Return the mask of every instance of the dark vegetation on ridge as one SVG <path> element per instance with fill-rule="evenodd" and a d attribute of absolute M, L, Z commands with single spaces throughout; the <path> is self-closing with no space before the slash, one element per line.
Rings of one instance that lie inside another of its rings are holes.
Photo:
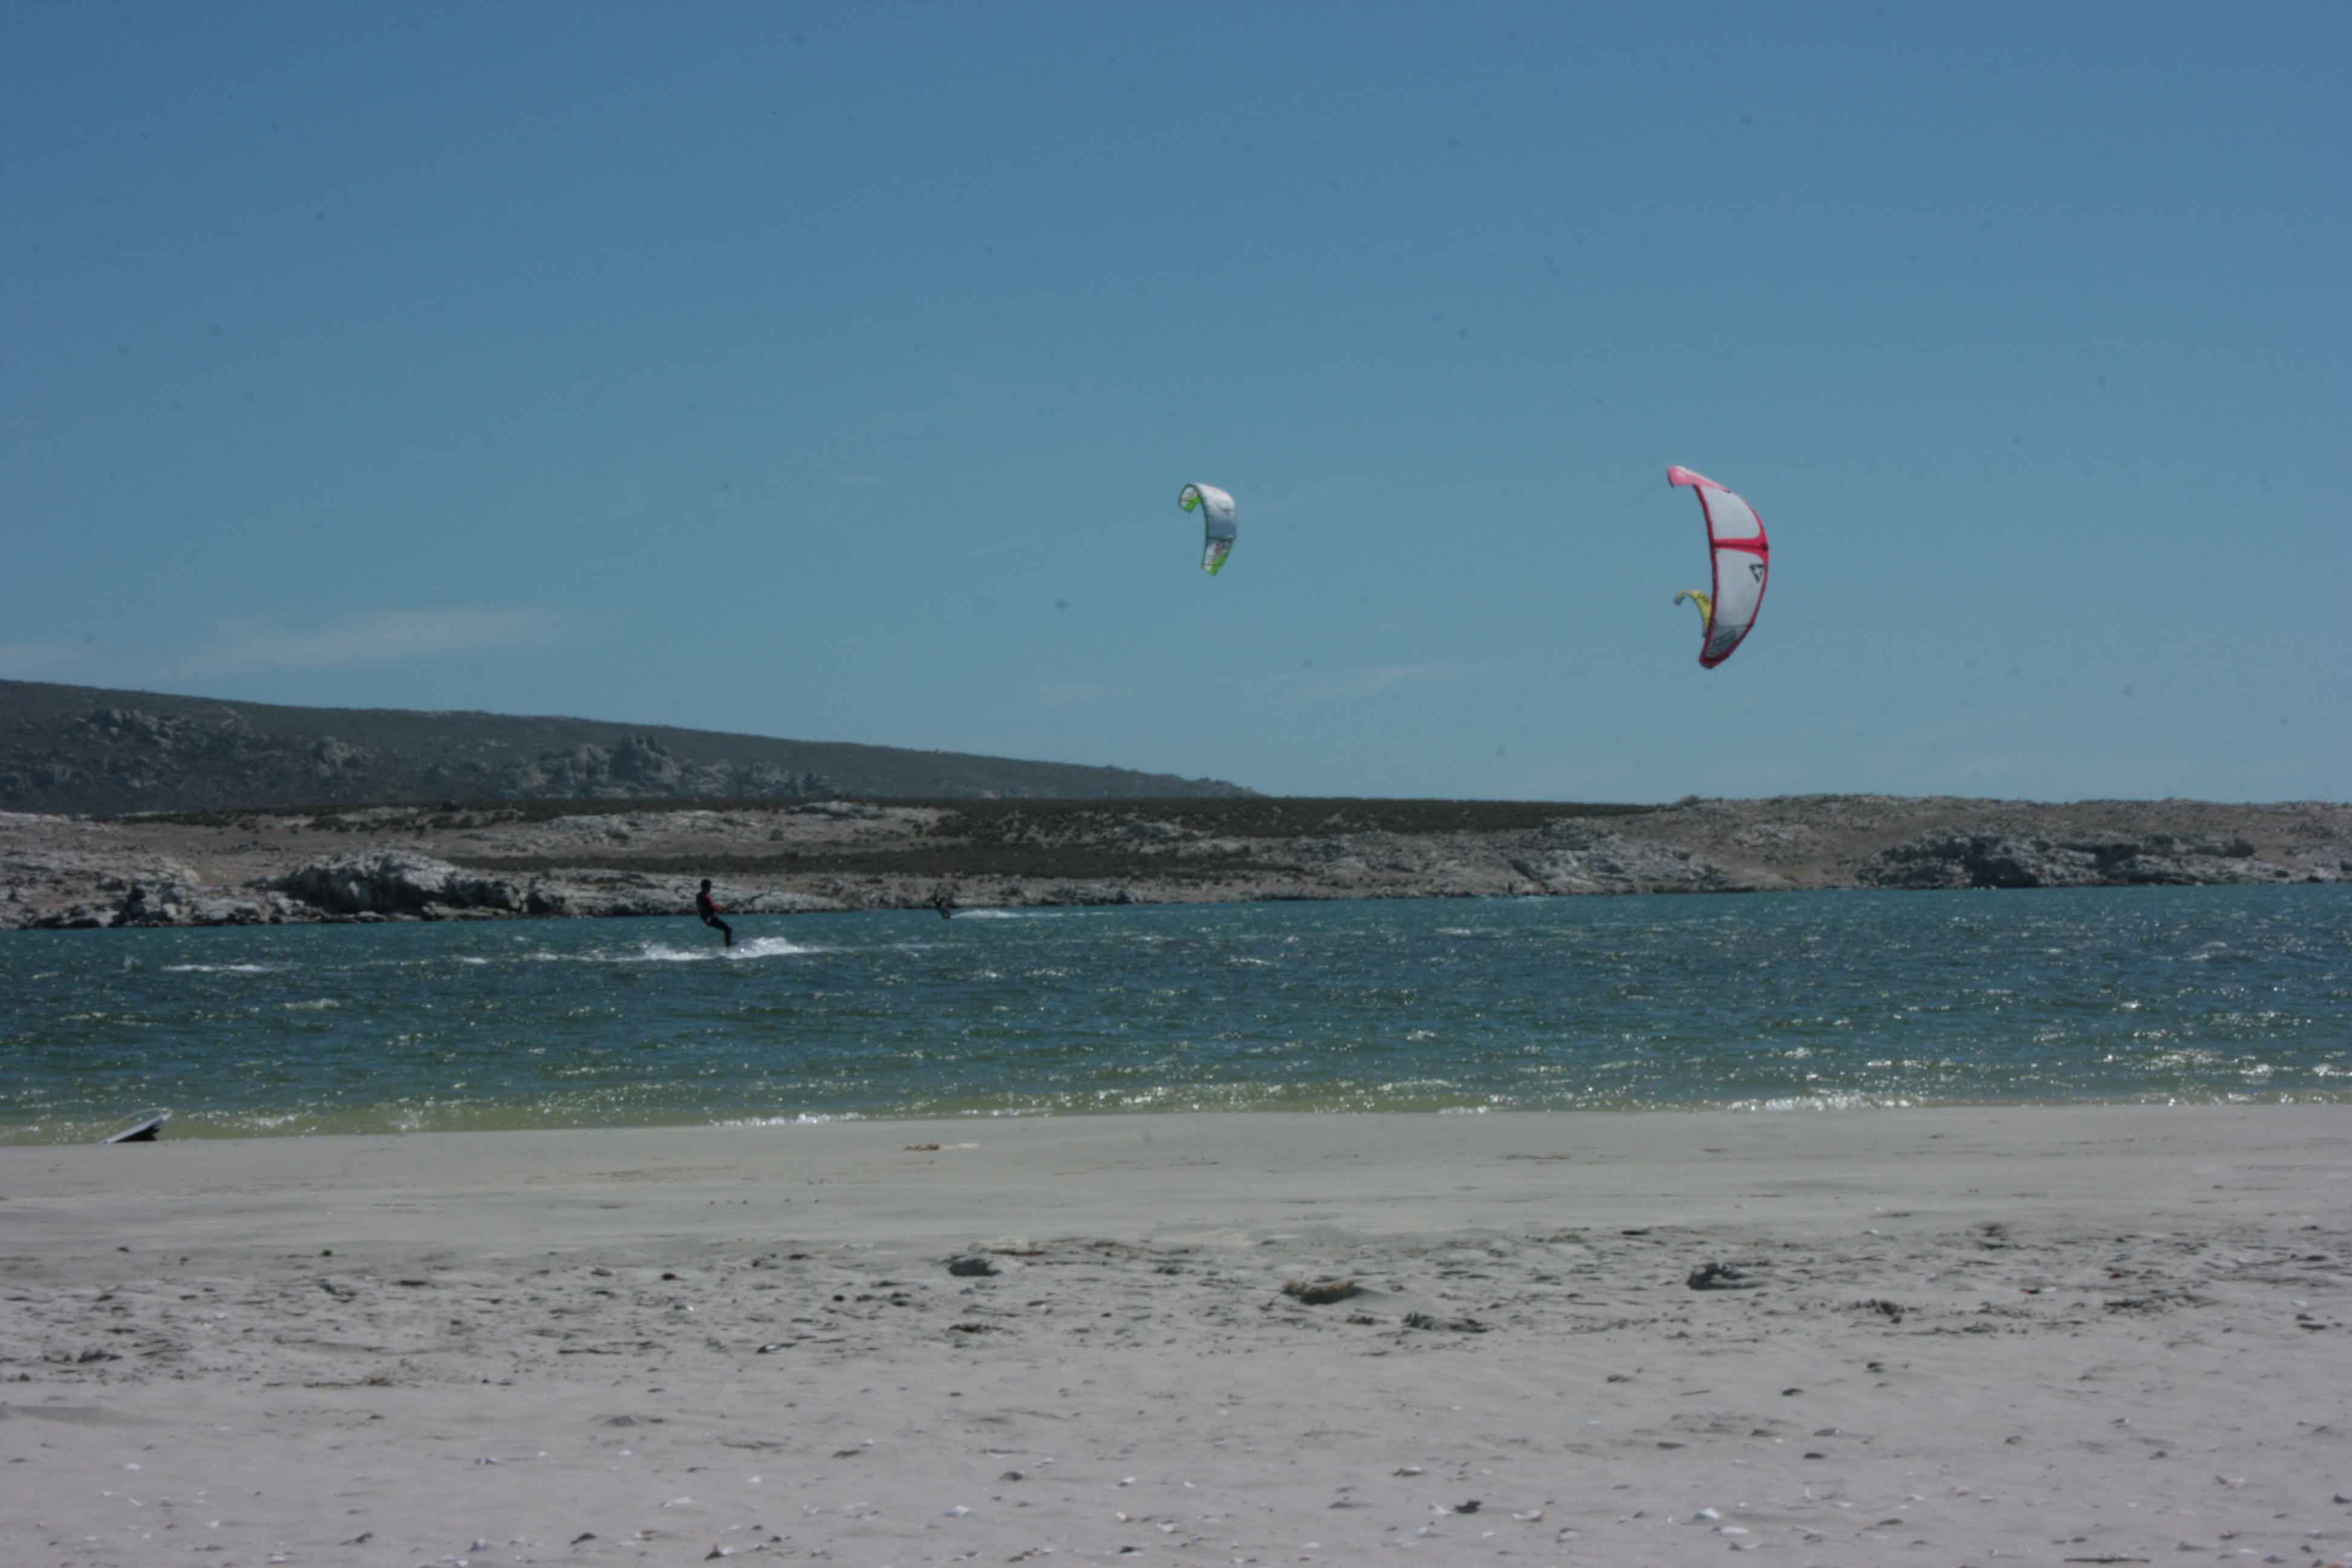
<path fill-rule="evenodd" d="M 1119 797 L 1112 807 L 1096 798 L 974 800 L 948 796 L 860 797 L 870 805 L 938 809 L 944 814 L 928 836 L 980 844 L 1049 844 L 1097 836 L 1144 819 L 1204 837 L 1257 837 L 1369 832 L 1407 833 L 1528 830 L 1562 817 L 1630 817 L 1668 809 L 1657 805 L 1350 797 L 1283 797 L 1249 795 L 1226 797 Z M 587 814 L 618 812 L 654 814 L 690 810 L 745 814 L 791 812 L 804 807 L 792 799 L 670 797 L 446 801 L 434 805 L 394 801 L 361 803 L 327 802 L 119 815 L 119 819 L 205 827 L 254 826 L 265 817 L 308 816 L 312 831 L 390 836 L 406 832 L 540 824 Z"/>
<path fill-rule="evenodd" d="M 911 876 L 933 881 L 1014 878 L 1065 881 L 1124 880 L 1146 877 L 1157 882 L 1186 887 L 1217 885 L 1255 876 L 1277 875 L 1299 869 L 1277 857 L 1258 856 L 1252 848 L 1170 857 L 1110 847 L 991 846 L 978 848 L 946 845 L 927 848 L 673 856 L 606 856 L 590 852 L 520 857 L 475 856 L 453 851 L 450 861 L 471 870 L 521 877 L 609 870 L 650 876 L 748 878 Z"/>
<path fill-rule="evenodd" d="M 0 679 L 0 810 L 62 814 L 181 813 L 387 801 L 539 800 L 716 803 L 819 797 L 1079 798 L 1222 797 L 1247 794 L 1231 783 L 1131 770 L 840 742 L 810 742 L 562 717 L 518 717 L 470 711 L 315 709 Z"/>
<path fill-rule="evenodd" d="M 865 805 L 927 808 L 941 814 L 916 843 L 673 857 L 578 848 L 537 855 L 482 854 L 445 847 L 446 858 L 474 869 L 521 876 L 597 869 L 661 875 L 905 875 L 936 879 L 1013 877 L 1077 879 L 1149 877 L 1192 886 L 1298 870 L 1277 847 L 1288 840 L 1372 832 L 1404 836 L 1529 830 L 1565 817 L 1627 817 L 1663 809 L 1641 805 L 1438 800 L 1238 796 L 1220 799 L 1046 800 L 973 801 L 935 797 L 866 802 Z M 635 817 L 693 810 L 772 819 L 835 809 L 791 800 L 677 798 L 659 800 L 548 800 L 357 805 L 146 814 L 120 820 L 208 828 L 261 829 L 353 836 L 373 842 L 418 835 L 538 825 L 570 816 L 620 812 Z"/>
<path fill-rule="evenodd" d="M 1110 806 L 1086 801 L 897 801 L 873 804 L 941 809 L 942 815 L 916 845 L 682 857 L 610 854 L 572 849 L 553 855 L 481 856 L 453 849 L 449 858 L 472 868 L 518 875 L 589 869 L 683 875 L 905 875 L 944 879 L 959 878 L 1151 879 L 1187 886 L 1300 871 L 1280 847 L 1290 840 L 1374 832 L 1404 836 L 1528 830 L 1570 816 L 1626 816 L 1658 809 L 1642 805 L 1514 802 L 1251 797 L 1217 800 L 1125 801 Z M 439 813 L 425 825 L 438 828 L 477 826 L 464 817 Z M 732 803 L 730 811 L 791 811 L 772 803 Z M 386 831 L 379 819 L 361 826 Z"/>
<path fill-rule="evenodd" d="M 1092 837 L 1146 816 L 1184 831 L 1213 837 L 1269 837 L 1380 832 L 1412 835 L 1444 832 L 1503 832 L 1532 830 L 1561 817 L 1634 816 L 1665 809 L 1654 805 L 1505 801 L 1248 795 L 1239 798 L 1125 801 L 1112 810 L 1084 801 L 1030 801 L 1019 800 L 929 802 L 951 808 L 932 833 L 978 842 L 1054 842 L 1061 838 Z"/>

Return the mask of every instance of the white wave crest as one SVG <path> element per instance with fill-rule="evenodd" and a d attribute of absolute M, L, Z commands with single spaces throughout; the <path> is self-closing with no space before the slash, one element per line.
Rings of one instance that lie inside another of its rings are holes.
<path fill-rule="evenodd" d="M 806 954 L 821 950 L 801 946 L 781 937 L 759 937 L 730 947 L 717 946 L 683 948 L 659 942 L 647 942 L 633 952 L 605 955 L 610 961 L 651 963 L 734 962 Z"/>
<path fill-rule="evenodd" d="M 1080 918 L 1099 918 L 1109 911 L 1097 909 L 1015 909 L 979 908 L 968 910 L 958 909 L 951 917 L 956 920 L 1053 920 Z"/>
<path fill-rule="evenodd" d="M 713 1124 L 723 1127 L 771 1127 L 825 1124 L 843 1121 L 861 1121 L 866 1120 L 865 1116 L 853 1111 L 835 1113 L 803 1112 L 792 1115 L 760 1116 L 722 1120 Z"/>

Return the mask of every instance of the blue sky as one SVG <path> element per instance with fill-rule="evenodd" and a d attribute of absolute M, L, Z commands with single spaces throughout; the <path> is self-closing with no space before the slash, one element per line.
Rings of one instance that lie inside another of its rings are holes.
<path fill-rule="evenodd" d="M 1822 791 L 2341 800 L 2352 773 L 2351 631 L 2336 600 L 2352 566 L 2352 128 L 2342 89 L 2352 5 L 14 5 L 0 13 L 0 676 L 302 703 L 551 713 L 1165 769 L 1288 793 L 1641 800 Z M 1699 668 L 1697 617 L 1671 596 L 1706 579 L 1697 504 L 1663 478 L 1679 461 L 1745 493 L 1772 528 L 1775 574 L 1758 631 L 1727 666 Z M 1237 495 L 1241 541 L 1213 581 L 1175 493 L 1197 479 Z"/>

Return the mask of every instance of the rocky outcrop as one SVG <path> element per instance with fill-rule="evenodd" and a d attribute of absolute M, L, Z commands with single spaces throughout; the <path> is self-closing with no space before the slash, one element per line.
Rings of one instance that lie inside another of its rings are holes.
<path fill-rule="evenodd" d="M 77 930 L 103 929 L 115 924 L 115 913 L 100 906 L 78 902 L 60 909 L 50 910 L 32 918 L 26 922 L 28 929 L 46 930 Z"/>
<path fill-rule="evenodd" d="M 728 763 L 686 764 L 657 738 L 630 733 L 611 747 L 591 743 L 566 750 L 545 752 L 529 763 L 488 774 L 489 795 L 499 796 L 544 794 L 566 798 L 706 797 L 736 793 L 737 770 Z M 774 780 L 770 793 L 798 793 L 780 786 L 782 781 Z"/>
<path fill-rule="evenodd" d="M 242 897 L 171 881 L 133 883 L 109 919 L 93 922 L 116 928 L 232 925 L 276 923 L 302 919 L 314 914 L 278 893 Z"/>
<path fill-rule="evenodd" d="M 364 771 L 378 760 L 371 748 L 352 745 L 329 734 L 313 742 L 309 748 L 310 757 L 318 777 L 331 779 Z"/>
<path fill-rule="evenodd" d="M 192 901 L 186 890 L 175 883 L 163 883 L 152 886 L 142 882 L 131 888 L 117 910 L 112 924 L 120 927 L 183 924 L 184 908 Z"/>
<path fill-rule="evenodd" d="M 525 912 L 530 894 L 509 880 L 466 870 L 444 861 L 402 851 L 374 851 L 335 856 L 306 864 L 277 879 L 269 887 L 315 910 L 331 915 L 445 915 L 453 911 L 481 910 L 509 914 Z"/>
<path fill-rule="evenodd" d="M 2256 884 L 2322 879 L 2307 868 L 2299 870 L 2255 858 L 2254 845 L 2242 837 L 2224 840 L 2156 834 L 2141 838 L 2062 838 L 2001 833 L 1931 831 L 1884 850 L 1858 868 L 1857 879 L 1864 886 L 1895 889 L 2023 889 L 2105 886 Z"/>
<path fill-rule="evenodd" d="M 1728 891 L 1741 886 L 1716 864 L 1690 851 L 1598 828 L 1573 819 L 1562 819 L 1526 836 L 1507 858 L 1510 867 L 1543 892 L 1565 894 Z"/>
<path fill-rule="evenodd" d="M 0 929 L 16 925 L 51 929 L 91 929 L 115 925 L 182 923 L 193 902 L 189 890 L 202 886 L 203 878 L 186 862 L 143 848 L 131 835 L 101 825 L 65 824 L 57 819 L 0 812 Z"/>

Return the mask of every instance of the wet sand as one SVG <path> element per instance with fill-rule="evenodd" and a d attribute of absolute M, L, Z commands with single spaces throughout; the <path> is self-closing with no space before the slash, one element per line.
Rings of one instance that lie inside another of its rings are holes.
<path fill-rule="evenodd" d="M 2344 1562 L 2352 1551 L 2352 1106 L 1927 1110 L 1797 1115 L 1181 1116 L 0 1148 L 0 1562 L 13 1563 L 689 1563 L 724 1556 L 876 1565 L 965 1562 L 1678 1563 L 1754 1551 L 1786 1564 Z"/>

